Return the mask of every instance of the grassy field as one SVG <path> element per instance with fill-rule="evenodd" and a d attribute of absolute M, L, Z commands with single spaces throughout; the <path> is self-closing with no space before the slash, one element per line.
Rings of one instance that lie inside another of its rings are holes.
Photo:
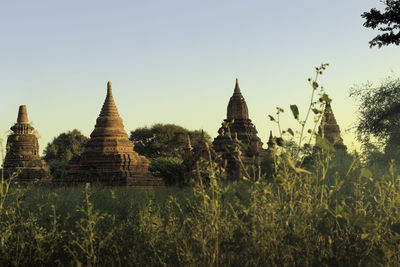
<path fill-rule="evenodd" d="M 337 158 L 332 160 L 324 172 L 322 167 L 310 174 L 292 171 L 282 172 L 278 180 L 222 184 L 212 178 L 208 187 L 168 187 L 149 190 L 98 187 L 89 185 L 71 188 L 58 188 L 37 184 L 27 186 L 2 184 L 0 208 L 0 266 L 7 266 L 42 266 L 69 265 L 76 266 L 246 266 L 337 266 L 400 266 L 400 178 L 393 164 L 376 178 L 374 173 L 352 161 Z"/>

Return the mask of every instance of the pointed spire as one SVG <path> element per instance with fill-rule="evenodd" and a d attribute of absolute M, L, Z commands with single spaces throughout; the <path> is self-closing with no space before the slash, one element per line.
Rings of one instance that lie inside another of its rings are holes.
<path fill-rule="evenodd" d="M 275 146 L 274 145 L 272 133 L 272 131 L 270 131 L 270 134 L 269 139 L 267 143 L 268 144 L 268 148 Z"/>
<path fill-rule="evenodd" d="M 107 95 L 112 95 L 112 85 L 111 81 L 108 81 L 107 86 Z"/>
<path fill-rule="evenodd" d="M 106 116 L 119 116 L 118 111 L 113 98 L 112 91 L 112 85 L 111 81 L 108 81 L 107 86 L 107 95 L 100 114 L 101 117 Z"/>
<path fill-rule="evenodd" d="M 240 89 L 238 81 L 238 78 L 236 78 L 236 82 L 235 86 L 234 93 L 240 93 Z"/>
<path fill-rule="evenodd" d="M 26 105 L 20 105 L 19 108 L 18 116 L 17 121 L 19 123 L 29 123 L 28 121 L 27 110 Z"/>
<path fill-rule="evenodd" d="M 227 113 L 227 118 L 228 120 L 241 119 L 248 119 L 248 110 L 247 105 L 241 93 L 237 77 L 234 92 L 228 104 Z"/>

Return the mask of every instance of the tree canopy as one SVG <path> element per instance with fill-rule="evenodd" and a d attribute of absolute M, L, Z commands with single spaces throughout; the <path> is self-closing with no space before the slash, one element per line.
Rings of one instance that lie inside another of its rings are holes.
<path fill-rule="evenodd" d="M 138 128 L 130 133 L 130 139 L 134 144 L 134 149 L 140 154 L 152 159 L 162 157 L 170 158 L 172 157 L 182 159 L 185 147 L 187 147 L 188 141 L 188 136 L 190 137 L 192 146 L 196 146 L 201 139 L 202 131 L 200 130 L 194 130 L 192 131 L 180 126 L 173 124 L 162 124 L 158 123 L 149 128 L 147 127 Z M 207 142 L 210 142 L 211 138 L 205 131 L 204 133 L 204 137 Z"/>
<path fill-rule="evenodd" d="M 386 0 L 382 2 L 386 5 L 384 12 L 382 12 L 374 8 L 372 8 L 369 12 L 365 12 L 360 16 L 365 19 L 364 26 L 368 28 L 377 29 L 383 33 L 379 34 L 369 42 L 370 46 L 374 46 L 378 45 L 379 48 L 383 46 L 392 44 L 399 45 L 400 43 L 400 0 Z"/>
<path fill-rule="evenodd" d="M 385 148 L 385 152 L 391 155 L 396 155 L 400 153 L 400 123 L 400 78 L 392 78 L 388 77 L 379 87 L 373 87 L 369 84 L 356 87 L 351 90 L 350 95 L 360 101 L 359 108 L 359 113 L 357 125 L 357 132 L 359 141 L 366 147 L 370 146 L 374 143 L 379 146 L 377 147 Z M 371 138 L 377 141 L 373 142 Z"/>
<path fill-rule="evenodd" d="M 46 148 L 44 151 L 44 160 L 50 162 L 54 160 L 69 161 L 73 156 L 78 155 L 83 152 L 84 146 L 89 139 L 90 138 L 84 136 L 79 130 L 75 129 L 66 133 L 61 133 L 59 136 L 55 137 L 51 143 L 48 143 Z"/>

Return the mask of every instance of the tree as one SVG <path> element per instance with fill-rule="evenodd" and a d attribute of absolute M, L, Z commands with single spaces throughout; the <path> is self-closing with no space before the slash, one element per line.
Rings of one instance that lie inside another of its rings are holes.
<path fill-rule="evenodd" d="M 182 186 L 184 181 L 182 165 L 182 160 L 177 158 L 168 158 L 160 157 L 153 160 L 152 161 L 149 167 L 149 170 L 154 176 L 163 178 L 164 184 L 171 186 L 177 185 Z"/>
<path fill-rule="evenodd" d="M 149 128 L 147 127 L 138 128 L 130 133 L 130 140 L 135 144 L 135 150 L 140 154 L 152 159 L 160 157 L 172 158 L 177 158 L 182 159 L 184 150 L 188 143 L 188 136 L 190 137 L 192 146 L 196 146 L 200 140 L 202 135 L 202 130 L 197 130 L 191 131 L 183 127 L 173 124 L 162 124 L 158 123 Z M 211 137 L 205 132 L 203 132 L 205 140 L 210 143 Z"/>
<path fill-rule="evenodd" d="M 357 125 L 357 138 L 362 144 L 365 150 L 370 151 L 375 151 L 377 148 L 385 152 L 386 155 L 390 157 L 400 157 L 400 78 L 392 78 L 388 77 L 379 87 L 373 87 L 369 84 L 360 86 L 352 89 L 350 92 L 350 96 L 360 100 L 359 111 L 359 115 Z"/>
<path fill-rule="evenodd" d="M 400 44 L 400 0 L 385 0 L 384 3 L 386 5 L 384 13 L 374 8 L 372 8 L 369 12 L 365 12 L 361 15 L 365 20 L 364 26 L 368 28 L 377 29 L 383 33 L 378 35 L 369 42 L 370 47 L 378 45 L 379 48 L 385 45 L 393 44 L 398 45 Z"/>
<path fill-rule="evenodd" d="M 68 162 L 73 156 L 81 154 L 84 150 L 84 146 L 89 139 L 90 138 L 84 136 L 79 130 L 75 129 L 66 133 L 61 133 L 59 136 L 55 137 L 51 143 L 48 143 L 46 148 L 44 151 L 44 158 L 48 163 L 54 160 L 59 160 Z"/>
<path fill-rule="evenodd" d="M 44 151 L 44 160 L 49 164 L 50 168 L 50 172 L 54 179 L 58 179 L 64 177 L 67 173 L 69 169 L 68 161 L 72 159 L 73 156 L 81 154 L 84 150 L 84 146 L 90 138 L 84 136 L 79 130 L 75 129 L 66 133 L 61 133 L 59 136 L 55 137 L 51 143 L 48 143 L 46 148 Z"/>

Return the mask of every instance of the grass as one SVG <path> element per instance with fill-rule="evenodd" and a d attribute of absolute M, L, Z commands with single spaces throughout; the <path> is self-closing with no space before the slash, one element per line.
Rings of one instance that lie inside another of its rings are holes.
<path fill-rule="evenodd" d="M 242 266 L 262 266 L 303 265 L 310 266 L 355 265 L 370 266 L 383 265 L 398 266 L 400 261 L 400 183 L 397 170 L 393 167 L 386 175 L 375 179 L 357 166 L 348 172 L 348 177 L 338 177 L 340 169 L 330 170 L 324 181 L 318 176 L 292 172 L 285 182 L 233 183 L 229 184 L 211 183 L 209 187 L 180 188 L 170 187 L 147 190 L 103 188 L 89 185 L 71 188 L 54 188 L 35 185 L 10 187 L 0 212 L 0 234 L 1 238 L 0 265 L 22 266 L 26 265 L 43 266 L 49 265 L 122 266 L 223 266 L 227 265 Z"/>

